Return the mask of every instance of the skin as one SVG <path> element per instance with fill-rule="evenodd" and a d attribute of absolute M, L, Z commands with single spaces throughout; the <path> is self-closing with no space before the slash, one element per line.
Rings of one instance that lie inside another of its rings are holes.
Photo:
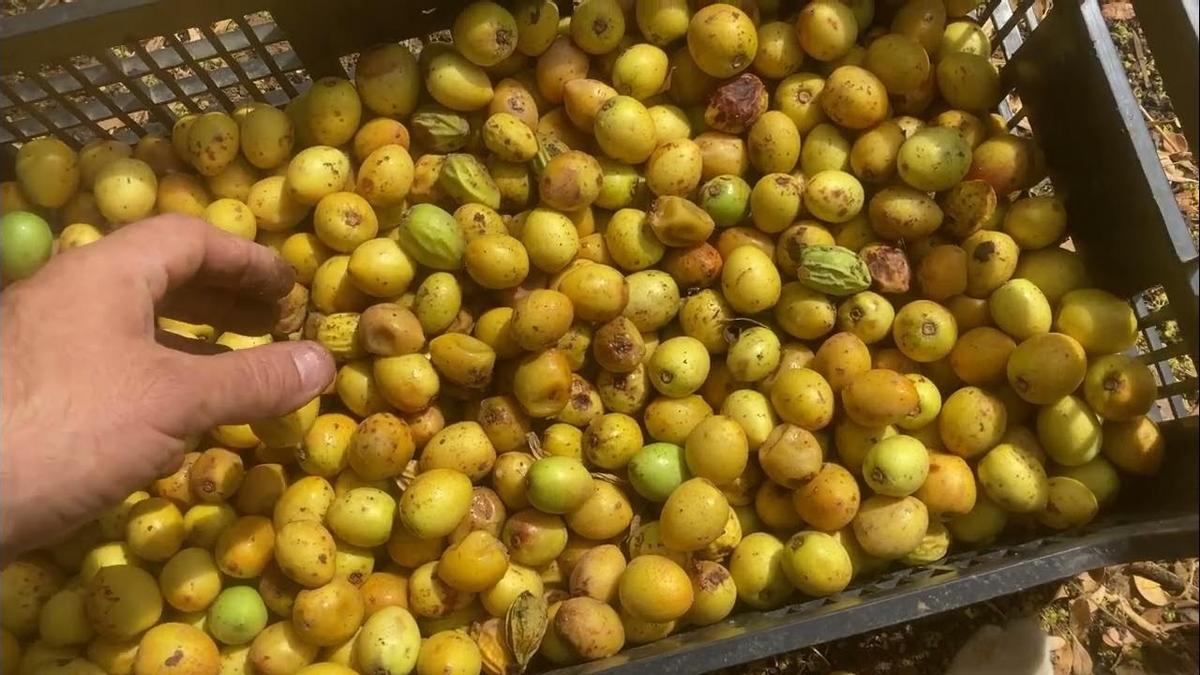
<path fill-rule="evenodd" d="M 0 420 L 0 549 L 4 563 L 34 548 L 65 538 L 72 530 L 140 486 L 174 470 L 182 459 L 187 438 L 219 424 L 240 423 L 285 414 L 317 396 L 335 376 L 334 361 L 324 347 L 309 341 L 281 342 L 234 352 L 187 353 L 184 341 L 155 330 L 155 315 L 213 324 L 217 329 L 259 334 L 269 331 L 277 316 L 277 302 L 293 285 L 291 268 L 270 249 L 230 235 L 195 218 L 168 214 L 131 224 L 95 243 L 54 257 L 33 277 L 6 287 L 0 298 Z"/>

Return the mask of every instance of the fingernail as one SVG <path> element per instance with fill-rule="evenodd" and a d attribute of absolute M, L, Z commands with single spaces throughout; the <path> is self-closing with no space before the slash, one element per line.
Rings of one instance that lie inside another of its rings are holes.
<path fill-rule="evenodd" d="M 334 376 L 334 366 L 332 357 L 326 349 L 317 343 L 309 341 L 298 342 L 292 353 L 294 363 L 306 391 L 319 392 L 325 388 Z"/>

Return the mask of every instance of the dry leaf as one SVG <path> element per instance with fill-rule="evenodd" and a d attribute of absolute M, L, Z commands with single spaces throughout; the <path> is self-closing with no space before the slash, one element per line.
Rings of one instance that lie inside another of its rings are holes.
<path fill-rule="evenodd" d="M 1132 4 L 1128 2 L 1113 2 L 1102 6 L 1101 10 L 1104 18 L 1111 21 L 1126 21 L 1132 19 L 1134 16 Z"/>
<path fill-rule="evenodd" d="M 1122 597 L 1117 597 L 1118 604 L 1123 612 L 1134 624 L 1151 636 L 1155 636 L 1160 632 L 1158 627 L 1142 618 L 1132 607 L 1126 598 Z"/>
<path fill-rule="evenodd" d="M 1185 153 L 1189 151 L 1189 146 L 1186 137 L 1181 133 L 1169 131 L 1161 131 L 1162 144 L 1164 149 L 1173 154 Z"/>
<path fill-rule="evenodd" d="M 1197 181 L 1187 176 L 1181 168 L 1184 162 L 1176 162 L 1164 151 L 1159 151 L 1160 163 L 1167 179 L 1173 183 L 1193 183 Z"/>
<path fill-rule="evenodd" d="M 1072 661 L 1071 675 L 1092 675 L 1093 669 L 1093 665 L 1092 660 L 1086 649 L 1079 641 L 1076 637 L 1072 636 L 1071 640 L 1072 646 Z"/>
<path fill-rule="evenodd" d="M 1092 617 L 1095 607 L 1091 600 L 1081 597 L 1072 601 L 1070 605 L 1070 622 L 1072 632 L 1078 635 L 1088 635 L 1092 624 Z"/>
<path fill-rule="evenodd" d="M 1089 595 L 1097 588 L 1098 584 L 1089 573 L 1085 573 L 1078 574 L 1076 578 L 1080 585 L 1084 595 Z"/>
<path fill-rule="evenodd" d="M 1109 627 L 1102 635 L 1102 641 L 1111 648 L 1119 648 L 1123 643 L 1122 634 L 1114 627 Z"/>
<path fill-rule="evenodd" d="M 1196 563 L 1194 559 L 1190 563 L 1182 561 L 1176 561 L 1173 566 L 1174 575 L 1182 579 L 1189 579 L 1196 569 Z"/>
<path fill-rule="evenodd" d="M 1049 652 L 1054 675 L 1071 675 L 1073 660 L 1073 651 L 1070 644 L 1064 638 L 1057 636 L 1050 636 L 1047 640 L 1047 645 Z"/>
<path fill-rule="evenodd" d="M 1169 602 L 1169 598 L 1159 583 L 1147 578 L 1135 574 L 1132 578 L 1134 586 L 1141 598 L 1151 605 L 1157 607 L 1161 607 L 1165 605 Z"/>
<path fill-rule="evenodd" d="M 1163 608 L 1154 607 L 1140 613 L 1143 619 L 1150 623 L 1158 625 L 1162 623 L 1163 613 Z"/>

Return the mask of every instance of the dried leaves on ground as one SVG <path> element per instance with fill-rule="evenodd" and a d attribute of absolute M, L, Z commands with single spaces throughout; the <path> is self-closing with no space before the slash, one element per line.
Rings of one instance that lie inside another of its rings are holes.
<path fill-rule="evenodd" d="M 1143 562 L 1086 572 L 1061 584 L 1051 584 L 877 632 L 839 640 L 724 671 L 720 675 L 938 675 L 945 672 L 961 648 L 985 625 L 999 635 L 999 626 L 1010 626 L 1015 618 L 1034 618 L 1045 634 L 1009 630 L 1004 637 L 1040 641 L 1035 647 L 1048 650 L 1048 663 L 1054 675 L 1191 675 L 1200 668 L 1200 617 L 1197 600 L 1197 560 L 1171 562 Z M 1034 675 L 1039 671 L 1005 675 Z"/>

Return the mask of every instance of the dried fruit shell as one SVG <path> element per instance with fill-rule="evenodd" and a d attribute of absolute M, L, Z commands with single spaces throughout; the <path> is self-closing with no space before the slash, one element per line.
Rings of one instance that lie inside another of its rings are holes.
<path fill-rule="evenodd" d="M 433 109 L 422 109 L 413 113 L 407 123 L 414 142 L 417 146 L 434 153 L 444 153 L 457 151 L 465 146 L 470 135 L 470 124 L 466 117 L 453 112 Z"/>
<path fill-rule="evenodd" d="M 446 193 L 461 204 L 474 203 L 482 204 L 493 209 L 500 208 L 501 197 L 498 187 L 483 164 L 471 154 L 456 153 L 447 156 L 441 170 L 438 181 Z"/>
<path fill-rule="evenodd" d="M 526 668 L 532 658 L 538 651 L 549 624 L 548 606 L 544 597 L 525 591 L 519 595 L 506 612 L 504 619 L 504 630 L 506 643 L 522 671 Z"/>
<path fill-rule="evenodd" d="M 872 279 L 868 266 L 853 250 L 839 246 L 818 245 L 805 248 L 801 254 L 800 264 L 797 271 L 798 278 L 803 285 L 813 290 L 830 295 L 839 296 L 848 296 L 866 290 L 870 287 Z"/>
<path fill-rule="evenodd" d="M 431 204 L 417 204 L 406 211 L 395 233 L 397 240 L 404 252 L 426 267 L 438 270 L 457 270 L 462 268 L 466 245 L 465 235 L 460 224 L 446 211 Z"/>
<path fill-rule="evenodd" d="M 488 675 L 516 675 L 524 670 L 518 664 L 507 644 L 506 639 L 503 634 L 503 628 L 501 619 L 491 618 L 483 622 L 475 624 L 471 627 L 470 636 L 475 642 L 479 649 L 484 673 Z"/>

